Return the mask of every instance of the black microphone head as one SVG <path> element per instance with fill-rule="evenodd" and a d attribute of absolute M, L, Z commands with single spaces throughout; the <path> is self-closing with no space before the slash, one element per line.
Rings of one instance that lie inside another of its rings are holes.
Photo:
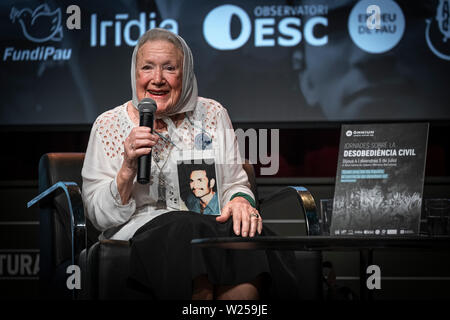
<path fill-rule="evenodd" d="M 145 98 L 144 98 L 139 102 L 138 107 L 139 113 L 144 113 L 142 112 L 149 113 L 153 113 L 155 112 L 157 108 L 157 104 L 156 103 L 153 99 L 147 97 Z"/>

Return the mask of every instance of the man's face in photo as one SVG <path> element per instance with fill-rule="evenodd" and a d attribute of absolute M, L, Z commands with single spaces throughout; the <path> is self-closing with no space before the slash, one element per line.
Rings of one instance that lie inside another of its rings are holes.
<path fill-rule="evenodd" d="M 191 172 L 190 177 L 190 188 L 193 193 L 197 198 L 201 198 L 210 193 L 211 193 L 215 182 L 214 179 L 209 180 L 206 174 L 206 170 L 195 170 Z"/>
<path fill-rule="evenodd" d="M 316 31 L 324 33 L 328 38 L 327 44 L 320 46 L 314 46 L 303 41 L 303 49 L 299 48 L 294 51 L 292 58 L 294 69 L 298 70 L 299 83 L 301 91 L 310 106 L 320 107 L 326 118 L 332 120 L 382 119 L 402 114 L 412 118 L 430 117 L 438 118 L 440 114 L 446 113 L 445 106 L 439 101 L 448 101 L 448 91 L 443 86 L 448 84 L 445 63 L 433 56 L 425 42 L 425 20 L 428 16 L 425 12 L 428 1 L 409 2 L 396 0 L 396 3 L 402 4 L 402 11 L 408 20 L 404 34 L 398 44 L 384 53 L 369 53 L 358 47 L 350 37 L 348 23 L 350 14 L 357 1 L 352 0 L 327 1 L 329 10 L 327 26 L 318 26 Z M 314 4 L 312 0 L 306 0 L 301 3 Z"/>

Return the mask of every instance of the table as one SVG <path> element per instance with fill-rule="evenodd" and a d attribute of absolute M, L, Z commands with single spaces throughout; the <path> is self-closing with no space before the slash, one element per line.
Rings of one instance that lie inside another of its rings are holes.
<path fill-rule="evenodd" d="M 373 291 L 368 289 L 366 283 L 368 275 L 366 274 L 367 267 L 373 264 L 373 251 L 376 250 L 428 250 L 450 250 L 450 236 L 438 236 L 416 235 L 412 236 L 401 235 L 397 236 L 289 236 L 285 237 L 275 236 L 259 236 L 251 238 L 233 237 L 225 237 L 193 239 L 190 244 L 204 248 L 213 247 L 226 249 L 245 250 L 283 250 L 306 251 L 352 251 L 357 250 L 360 254 L 360 294 L 362 300 L 369 300 L 373 298 Z"/>

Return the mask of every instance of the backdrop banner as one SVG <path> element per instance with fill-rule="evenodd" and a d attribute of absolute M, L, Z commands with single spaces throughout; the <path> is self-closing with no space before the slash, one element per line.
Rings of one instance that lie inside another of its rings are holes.
<path fill-rule="evenodd" d="M 166 28 L 182 36 L 192 49 L 200 95 L 215 99 L 227 108 L 233 121 L 242 122 L 344 121 L 361 120 L 424 120 L 449 119 L 450 77 L 450 0 L 421 1 L 391 0 L 311 0 L 295 1 L 259 0 L 233 1 L 211 0 L 103 1 L 81 1 L 73 5 L 73 1 L 8 1 L 0 3 L 1 23 L 1 55 L 2 63 L 0 125 L 30 124 L 90 124 L 101 113 L 131 99 L 129 68 L 133 47 L 140 35 L 150 28 L 159 27 Z"/>

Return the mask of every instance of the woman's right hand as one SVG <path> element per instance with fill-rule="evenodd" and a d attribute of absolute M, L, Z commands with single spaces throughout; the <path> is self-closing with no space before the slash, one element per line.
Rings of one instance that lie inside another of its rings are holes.
<path fill-rule="evenodd" d="M 138 164 L 137 159 L 141 156 L 150 153 L 152 148 L 159 140 L 159 136 L 151 133 L 151 129 L 148 127 L 136 127 L 131 130 L 129 135 L 124 142 L 124 155 L 123 153 L 124 160 L 117 177 L 117 186 L 121 198 L 122 204 L 127 204 L 130 198 L 134 179 L 137 173 Z"/>
<path fill-rule="evenodd" d="M 134 179 L 137 172 L 137 160 L 140 156 L 151 153 L 151 148 L 156 144 L 160 137 L 151 133 L 151 129 L 148 127 L 141 126 L 143 127 L 136 127 L 132 129 L 129 135 L 125 140 L 124 145 L 124 161 L 122 167 L 122 169 L 126 170 L 129 174 L 130 179 Z"/>

